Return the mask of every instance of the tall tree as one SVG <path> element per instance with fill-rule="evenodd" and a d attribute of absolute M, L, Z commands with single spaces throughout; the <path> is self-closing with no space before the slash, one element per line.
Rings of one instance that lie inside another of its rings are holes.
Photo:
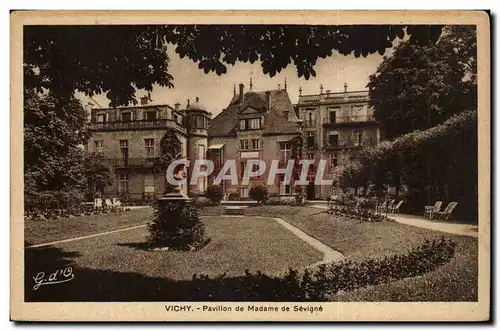
<path fill-rule="evenodd" d="M 87 115 L 79 100 L 72 98 L 67 104 L 50 94 L 46 95 L 40 95 L 31 90 L 27 90 L 25 94 L 24 107 L 24 155 L 25 175 L 29 182 L 40 190 L 58 190 L 68 186 L 82 184 L 82 171 L 84 155 L 82 145 L 86 143 L 87 137 L 86 129 Z"/>
<path fill-rule="evenodd" d="M 374 75 L 370 76 L 370 81 L 368 85 L 370 92 L 370 104 L 375 110 L 374 115 L 382 125 L 385 132 L 385 137 L 390 139 L 415 130 L 423 130 L 441 123 L 452 115 L 465 110 L 476 109 L 477 89 L 476 39 L 474 26 L 454 26 L 445 28 L 440 39 L 435 43 L 431 40 L 420 44 L 408 42 L 402 42 L 395 50 L 394 54 L 389 57 L 385 57 Z"/>
<path fill-rule="evenodd" d="M 169 59 L 166 52 L 167 47 L 174 47 L 177 53 L 194 61 L 206 73 L 212 71 L 220 75 L 227 72 L 227 65 L 233 65 L 237 62 L 254 62 L 260 59 L 263 72 L 272 77 L 293 62 L 299 76 L 308 79 L 317 75 L 314 69 L 317 59 L 331 56 L 335 50 L 342 55 L 353 54 L 358 57 L 378 52 L 382 54 L 393 45 L 394 40 L 409 34 L 411 42 L 420 43 L 440 38 L 442 26 L 364 25 L 329 26 L 323 25 L 225 25 L 108 26 L 95 25 L 91 26 L 25 26 L 24 31 L 24 60 L 25 86 L 39 90 L 48 89 L 59 95 L 71 95 L 75 89 L 90 96 L 103 93 L 108 97 L 111 106 L 136 104 L 135 93 L 136 89 L 152 90 L 154 85 L 173 87 L 173 78 L 168 72 Z"/>
<path fill-rule="evenodd" d="M 40 95 L 33 90 L 25 90 L 24 109 L 24 188 L 26 200 L 37 199 L 38 192 L 47 191 L 61 192 L 76 189 L 84 189 L 86 184 L 84 176 L 85 170 L 85 154 L 81 145 L 86 144 L 87 136 L 85 128 L 87 120 L 87 114 L 77 99 L 58 98 L 51 94 Z"/>

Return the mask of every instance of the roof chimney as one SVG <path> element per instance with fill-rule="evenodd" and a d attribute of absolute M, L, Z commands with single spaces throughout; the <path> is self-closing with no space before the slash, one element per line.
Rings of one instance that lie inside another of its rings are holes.
<path fill-rule="evenodd" d="M 241 83 L 239 85 L 239 99 L 240 103 L 243 103 L 244 101 L 244 85 L 245 84 Z"/>
<path fill-rule="evenodd" d="M 191 106 L 190 105 L 190 99 L 187 99 L 187 107 Z"/>
<path fill-rule="evenodd" d="M 267 110 L 269 111 L 271 108 L 271 103 L 272 101 L 271 97 L 271 93 L 270 91 L 266 91 L 266 98 Z"/>
<path fill-rule="evenodd" d="M 178 102 L 174 104 L 176 112 L 177 111 L 179 111 L 180 107 L 180 103 Z"/>

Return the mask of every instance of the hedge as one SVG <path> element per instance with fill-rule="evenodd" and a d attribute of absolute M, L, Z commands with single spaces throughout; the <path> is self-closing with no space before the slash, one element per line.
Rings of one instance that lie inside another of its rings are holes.
<path fill-rule="evenodd" d="M 269 276 L 261 272 L 251 273 L 246 269 L 244 277 L 229 278 L 224 274 L 214 278 L 204 275 L 193 275 L 192 281 L 188 283 L 189 288 L 179 288 L 178 295 L 186 298 L 186 290 L 189 294 L 189 300 L 196 301 L 327 301 L 329 296 L 342 291 L 350 291 L 359 288 L 416 276 L 429 272 L 450 261 L 455 252 L 456 242 L 443 238 L 427 242 L 412 249 L 406 254 L 390 256 L 383 259 L 370 259 L 360 263 L 348 261 L 320 265 L 314 272 L 307 270 L 300 277 L 298 270 L 291 269 L 283 276 Z"/>

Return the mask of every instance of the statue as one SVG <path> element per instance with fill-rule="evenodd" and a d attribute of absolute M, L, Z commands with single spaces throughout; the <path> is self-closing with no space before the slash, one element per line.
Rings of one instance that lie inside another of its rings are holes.
<path fill-rule="evenodd" d="M 181 200 L 189 200 L 187 196 L 181 190 L 180 185 L 174 185 L 168 181 L 168 168 L 173 162 L 177 162 L 184 159 L 182 156 L 182 147 L 181 142 L 177 136 L 176 133 L 168 129 L 163 138 L 161 139 L 160 144 L 161 151 L 160 162 L 161 167 L 165 172 L 165 186 L 164 197 L 160 199 L 168 199 L 172 200 L 176 199 Z M 186 178 L 186 162 L 175 165 L 173 172 L 173 177 L 177 182 Z"/>

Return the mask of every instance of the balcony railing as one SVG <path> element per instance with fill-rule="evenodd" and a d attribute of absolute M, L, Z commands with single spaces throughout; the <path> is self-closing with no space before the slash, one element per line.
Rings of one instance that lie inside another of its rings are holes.
<path fill-rule="evenodd" d="M 331 149 L 352 148 L 358 148 L 362 147 L 376 145 L 375 140 L 371 139 L 366 139 L 359 142 L 355 141 L 347 140 L 343 141 L 333 142 L 326 141 L 323 147 L 325 149 Z"/>
<path fill-rule="evenodd" d="M 323 125 L 331 125 L 349 123 L 360 123 L 371 122 L 375 122 L 375 119 L 373 115 L 354 115 L 352 116 L 338 116 L 334 118 L 326 117 L 323 118 Z"/>
<path fill-rule="evenodd" d="M 104 159 L 98 161 L 100 165 L 104 167 L 123 168 L 151 168 L 158 164 L 158 158 L 126 158 L 128 159 L 122 158 L 110 158 Z"/>
<path fill-rule="evenodd" d="M 314 121 L 304 120 L 302 126 L 303 124 L 303 127 L 307 128 L 316 127 L 316 121 Z"/>
<path fill-rule="evenodd" d="M 177 128 L 181 130 L 186 130 L 181 124 L 169 119 L 157 119 L 155 120 L 144 120 L 124 121 L 102 122 L 92 122 L 90 125 L 91 130 L 110 129 L 118 130 L 123 129 L 162 128 Z"/>

